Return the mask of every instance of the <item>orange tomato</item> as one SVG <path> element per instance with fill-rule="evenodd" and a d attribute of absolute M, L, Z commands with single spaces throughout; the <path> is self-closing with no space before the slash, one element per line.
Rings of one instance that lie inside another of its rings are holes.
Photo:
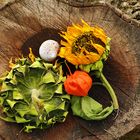
<path fill-rule="evenodd" d="M 82 71 L 75 71 L 74 74 L 69 75 L 67 78 L 64 83 L 64 87 L 66 92 L 71 95 L 80 96 L 87 96 L 88 94 L 88 92 L 92 85 L 92 79 L 86 72 Z"/>

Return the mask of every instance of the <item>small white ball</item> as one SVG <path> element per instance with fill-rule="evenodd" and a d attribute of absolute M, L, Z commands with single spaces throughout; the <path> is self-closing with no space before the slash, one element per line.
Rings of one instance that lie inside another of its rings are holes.
<path fill-rule="evenodd" d="M 53 61 L 53 59 L 54 61 L 57 56 L 57 54 L 59 50 L 59 46 L 58 42 L 57 42 L 54 40 L 46 40 L 46 41 L 42 43 L 39 49 L 39 54 L 41 58 L 49 62 Z"/>

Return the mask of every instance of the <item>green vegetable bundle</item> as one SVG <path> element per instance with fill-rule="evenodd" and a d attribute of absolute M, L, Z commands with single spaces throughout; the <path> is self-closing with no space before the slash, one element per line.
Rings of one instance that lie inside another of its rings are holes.
<path fill-rule="evenodd" d="M 64 93 L 63 88 L 63 83 L 65 79 L 65 77 L 63 77 L 62 68 L 59 64 L 54 65 L 46 62 L 37 57 L 33 63 L 24 57 L 23 59 L 18 59 L 15 65 L 7 75 L 1 79 L 0 103 L 4 115 L 0 118 L 6 121 L 11 122 L 23 123 L 24 125 L 24 131 L 29 132 L 36 128 L 43 129 L 49 127 L 55 123 L 58 122 L 63 122 L 65 119 L 68 113 L 68 108 L 70 97 L 70 96 Z"/>

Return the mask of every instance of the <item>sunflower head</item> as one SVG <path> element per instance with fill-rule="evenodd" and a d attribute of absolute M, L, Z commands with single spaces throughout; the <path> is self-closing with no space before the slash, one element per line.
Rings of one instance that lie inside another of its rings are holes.
<path fill-rule="evenodd" d="M 63 58 L 64 58 L 71 63 L 75 65 L 85 64 L 89 64 L 94 63 L 101 59 L 106 49 L 106 47 L 108 43 L 108 38 L 104 31 L 101 28 L 97 27 L 92 27 L 83 20 L 80 21 L 82 21 L 82 25 L 77 24 L 73 24 L 73 25 L 68 27 L 66 32 L 62 32 L 60 35 L 65 39 L 60 41 L 62 46 L 58 55 Z"/>

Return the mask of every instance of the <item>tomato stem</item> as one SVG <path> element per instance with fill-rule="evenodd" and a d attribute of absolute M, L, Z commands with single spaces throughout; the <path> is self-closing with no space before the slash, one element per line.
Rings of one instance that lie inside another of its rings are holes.
<path fill-rule="evenodd" d="M 102 73 L 101 72 L 100 79 L 103 83 L 103 84 L 108 91 L 112 99 L 113 103 L 114 109 L 119 109 L 119 107 L 117 97 L 113 89 L 110 84 L 107 80 L 103 74 L 104 73 Z"/>
<path fill-rule="evenodd" d="M 72 74 L 72 73 L 66 61 L 64 61 L 67 68 L 70 74 L 71 76 Z"/>

